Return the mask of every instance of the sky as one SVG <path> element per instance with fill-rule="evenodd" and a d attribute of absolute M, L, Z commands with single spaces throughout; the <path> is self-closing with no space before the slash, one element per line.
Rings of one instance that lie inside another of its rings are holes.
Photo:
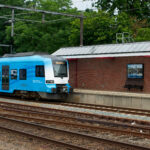
<path fill-rule="evenodd" d="M 91 6 L 93 2 L 97 1 L 95 0 L 84 0 L 86 1 L 80 0 L 72 0 L 73 4 L 73 7 L 75 7 L 79 9 L 79 10 L 83 10 L 88 9 L 86 8 L 92 9 L 92 6 Z"/>

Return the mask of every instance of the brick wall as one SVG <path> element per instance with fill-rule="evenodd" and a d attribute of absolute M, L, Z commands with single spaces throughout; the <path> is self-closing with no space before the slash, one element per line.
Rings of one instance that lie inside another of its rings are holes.
<path fill-rule="evenodd" d="M 128 91 L 128 89 L 124 88 L 125 82 L 127 78 L 127 64 L 137 63 L 144 64 L 144 87 L 143 91 L 142 91 L 138 89 L 131 89 L 131 92 L 140 92 L 149 93 L 150 91 L 150 57 L 125 57 L 123 58 L 98 58 L 90 59 L 92 58 L 86 59 L 69 60 L 70 76 L 70 83 L 74 88 L 91 89 L 109 91 Z"/>

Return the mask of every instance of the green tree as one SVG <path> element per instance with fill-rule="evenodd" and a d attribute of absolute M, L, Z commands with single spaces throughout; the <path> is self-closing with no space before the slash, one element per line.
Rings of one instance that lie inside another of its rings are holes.
<path fill-rule="evenodd" d="M 114 43 L 116 40 L 116 33 L 125 32 L 131 32 L 130 27 L 130 20 L 129 20 L 127 15 L 124 13 L 121 14 L 116 17 L 116 16 L 113 17 L 108 13 L 101 11 L 97 12 L 85 12 L 86 19 L 84 19 L 84 45 L 102 44 L 107 43 Z M 79 45 L 80 33 L 80 24 L 79 20 L 76 19 L 76 20 L 72 22 L 71 34 L 69 40 L 70 38 L 70 44 L 73 45 Z"/>
<path fill-rule="evenodd" d="M 1 0 L 0 3 L 2 4 L 16 6 L 23 6 L 24 5 L 26 0 Z"/>
<path fill-rule="evenodd" d="M 61 11 L 61 12 L 71 8 L 71 3 L 72 5 L 71 0 L 38 0 L 38 3 L 40 3 L 40 7 L 43 7 L 41 8 L 45 10 L 58 11 L 56 12 L 60 11 Z"/>
<path fill-rule="evenodd" d="M 14 40 L 15 50 L 16 52 L 37 51 L 45 51 L 51 53 L 60 48 L 61 47 L 68 46 L 69 42 L 68 38 L 70 34 L 70 30 L 69 30 L 72 19 L 71 18 L 57 15 L 46 15 L 45 18 L 48 21 L 52 21 L 52 23 L 43 23 L 45 24 L 40 23 L 24 22 L 20 21 L 16 21 L 15 24 L 15 33 Z M 47 10 L 52 11 L 67 13 L 77 13 L 75 9 L 70 8 L 71 2 L 70 0 L 35 0 L 33 1 L 26 1 L 26 7 L 33 7 L 37 9 Z M 31 20 L 38 20 L 40 21 L 42 17 L 42 14 L 38 13 L 34 13 L 30 14 L 27 14 L 19 16 L 16 16 L 16 18 L 21 18 Z M 7 34 L 6 39 L 8 43 L 11 39 L 10 36 L 11 30 L 11 26 L 7 26 L 6 32 Z"/>
<path fill-rule="evenodd" d="M 8 23 L 8 20 L 10 19 L 2 19 L 1 17 L 0 22 L 0 44 L 11 44 L 9 40 L 8 42 L 6 39 L 6 34 L 5 30 L 10 23 Z M 26 0 L 1 0 L 0 3 L 1 4 L 10 5 L 19 6 L 23 6 L 25 1 Z M 11 10 L 10 9 L 2 8 L 0 10 L 0 16 L 10 15 L 11 14 Z M 8 48 L 0 47 L 0 55 L 3 55 L 4 53 L 8 53 L 10 52 L 10 48 Z M 10 18 L 10 16 L 7 17 Z M 20 11 L 15 11 L 18 12 Z"/>
<path fill-rule="evenodd" d="M 48 52 L 51 53 L 60 48 L 60 47 L 67 46 L 68 44 L 68 30 L 67 26 L 63 28 L 62 25 L 60 28 L 57 23 L 57 28 L 55 25 L 43 24 L 33 25 L 35 24 L 26 24 L 23 22 L 17 22 L 15 26 L 15 33 L 14 40 L 15 48 L 16 52 L 36 51 Z M 10 40 L 10 37 L 11 27 L 8 27 L 7 30 L 7 40 Z"/>
<path fill-rule="evenodd" d="M 108 11 L 112 14 L 114 14 L 114 13 L 117 9 L 119 13 L 124 12 L 125 12 L 131 16 L 135 16 L 140 19 L 142 19 L 149 18 L 150 16 L 149 11 L 150 13 L 150 1 L 146 0 L 98 0 L 95 4 L 96 6 L 102 10 L 107 11 Z"/>
<path fill-rule="evenodd" d="M 87 45 L 115 43 L 116 39 L 116 33 L 127 32 L 134 36 L 135 41 L 142 41 L 149 40 L 149 29 L 148 16 L 145 11 L 150 4 L 147 2 L 136 0 L 134 4 L 130 2 L 132 0 L 128 0 L 127 4 L 125 0 L 98 0 L 97 7 L 103 9 L 96 12 L 87 9 L 84 13 L 86 17 L 84 20 L 84 45 Z M 15 28 L 14 44 L 16 52 L 37 51 L 45 51 L 51 53 L 60 48 L 60 47 L 77 46 L 80 44 L 80 20 L 63 16 L 55 15 L 46 15 L 44 19 L 51 22 L 47 23 L 40 23 L 20 21 L 16 19 L 21 19 L 36 20 L 41 21 L 42 17 L 42 13 L 36 13 L 32 12 L 22 11 L 15 10 L 15 14 L 24 13 L 26 14 L 16 15 Z M 31 8 L 40 9 L 59 12 L 75 14 L 81 14 L 75 9 L 71 9 L 71 0 L 9 0 L 2 0 L 2 3 L 8 5 L 13 5 Z M 6 19 L 0 19 L 0 43 L 7 44 L 11 44 L 11 25 L 9 21 L 11 18 L 11 10 L 7 9 L 0 9 L 0 16 L 9 15 Z M 11 50 L 8 49 L 2 49 L 0 46 L 0 54 L 7 53 Z M 118 9 L 119 11 L 118 15 L 114 16 L 114 10 Z M 124 10 L 135 10 L 132 12 Z M 133 5 L 132 8 L 126 5 Z M 133 12 L 137 10 L 139 12 Z M 140 13 L 141 8 L 142 12 Z"/>
<path fill-rule="evenodd" d="M 150 28 L 141 28 L 137 30 L 137 33 L 135 39 L 137 41 L 150 41 Z"/>

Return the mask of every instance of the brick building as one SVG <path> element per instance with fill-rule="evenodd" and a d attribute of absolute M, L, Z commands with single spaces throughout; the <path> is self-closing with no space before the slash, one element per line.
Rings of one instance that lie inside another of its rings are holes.
<path fill-rule="evenodd" d="M 99 45 L 91 46 L 75 47 L 61 48 L 52 55 L 63 56 L 69 60 L 70 76 L 70 84 L 75 88 L 88 89 L 108 91 L 128 91 L 135 92 L 150 93 L 150 42 L 137 42 L 135 43 L 117 44 Z"/>

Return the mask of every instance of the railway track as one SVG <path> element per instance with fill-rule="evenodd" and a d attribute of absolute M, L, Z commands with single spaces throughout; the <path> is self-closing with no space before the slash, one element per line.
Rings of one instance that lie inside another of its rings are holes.
<path fill-rule="evenodd" d="M 68 144 L 64 142 L 59 141 L 52 139 L 40 136 L 41 135 L 35 135 L 28 132 L 23 131 L 9 128 L 9 127 L 0 126 L 0 129 L 5 129 L 3 130 L 11 131 L 11 132 L 23 135 L 33 138 L 38 139 L 42 141 L 44 141 L 52 143 L 56 145 L 63 146 L 63 147 L 75 150 L 87 150 L 89 149 L 78 146 L 70 144 Z"/>
<path fill-rule="evenodd" d="M 102 121 L 98 122 L 94 125 L 95 124 L 90 125 L 85 123 L 90 121 L 88 120 L 84 120 L 84 124 L 82 120 L 80 123 L 77 123 L 76 118 L 71 118 L 72 120 L 73 121 L 69 122 L 67 117 L 59 116 L 51 116 L 52 117 L 61 117 L 61 120 L 66 120 L 64 121 L 60 121 L 53 119 L 35 118 L 33 115 L 32 117 L 26 116 L 23 114 L 24 116 L 12 114 L 1 114 L 0 116 L 10 118 L 21 120 L 26 120 L 31 122 L 35 122 L 39 124 L 42 123 L 51 125 L 51 124 L 55 125 L 54 124 L 58 126 L 62 125 L 66 127 L 70 127 L 71 126 L 75 128 L 82 129 L 84 129 L 94 131 L 98 131 L 111 133 L 119 135 L 127 135 L 132 136 L 145 138 L 149 138 L 150 140 L 150 128 L 146 127 L 136 126 L 128 125 L 124 125 L 116 123 L 110 123 Z M 17 111 L 20 114 L 23 112 Z M 38 111 L 37 114 L 39 114 Z M 50 118 L 50 114 L 49 116 Z M 99 122 L 99 126 L 98 124 Z"/>
<path fill-rule="evenodd" d="M 105 121 L 99 120 L 95 120 L 95 118 L 91 119 L 86 119 L 90 117 L 89 116 L 85 119 L 84 117 L 89 114 L 91 118 L 91 114 L 80 113 L 76 112 L 71 112 L 72 116 L 68 116 L 69 112 L 68 111 L 51 109 L 49 108 L 44 108 L 32 106 L 25 105 L 15 104 L 4 102 L 0 102 L 0 108 L 4 111 L 11 112 L 11 114 L 6 113 L 2 114 L 1 113 L 1 117 L 9 119 L 14 119 L 18 121 L 27 120 L 25 121 L 37 123 L 39 124 L 44 122 L 50 124 L 54 124 L 68 126 L 72 126 L 80 128 L 89 129 L 94 131 L 96 130 L 100 130 L 104 132 L 108 132 L 126 135 L 142 137 L 150 138 L 150 128 L 136 125 L 137 126 L 131 126 L 133 125 L 119 123 L 115 122 Z M 122 143 L 123 148 L 130 147 L 131 149 L 131 147 L 135 149 L 150 149 L 142 146 L 139 146 L 127 143 L 121 142 L 116 141 L 109 140 L 109 143 L 112 141 L 113 144 L 117 145 L 117 147 L 121 146 L 120 144 Z M 108 141 L 106 142 L 106 139 L 101 138 L 101 141 L 105 140 L 105 142 L 103 143 L 108 143 Z M 54 118 L 52 119 L 54 120 L 47 119 L 50 117 Z M 19 115 L 12 114 L 14 113 L 14 112 Z M 86 126 L 85 123 L 89 123 Z M 116 128 L 120 127 L 120 130 Z M 142 133 L 138 132 L 142 130 Z M 77 116 L 74 115 L 77 113 Z M 95 137 L 99 138 L 100 141 L 100 137 Z M 22 114 L 23 116 L 19 116 Z M 100 125 L 103 124 L 103 126 Z M 85 133 L 84 136 L 86 135 Z"/>
<path fill-rule="evenodd" d="M 79 103 L 74 103 L 68 102 L 70 103 L 66 103 L 62 102 L 64 103 L 58 103 L 60 104 L 58 105 L 74 107 L 80 108 L 91 109 L 105 111 L 121 113 L 129 114 L 138 115 L 146 116 L 150 116 L 150 110 L 135 109 L 131 108 L 116 107 L 112 106 L 98 105 L 89 104 Z M 57 105 L 59 104 L 56 104 L 56 102 L 55 105 Z"/>
<path fill-rule="evenodd" d="M 35 104 L 34 106 L 23 104 L 19 104 L 7 102 L 0 102 L 0 108 L 4 108 L 4 106 L 6 110 L 6 107 L 11 109 L 14 108 L 15 110 L 15 108 L 19 109 L 19 108 L 21 109 L 30 110 L 30 112 L 37 110 L 39 111 L 40 110 L 43 112 L 48 112 L 52 114 L 54 114 L 70 116 L 72 117 L 73 116 L 77 118 L 83 118 L 87 119 L 92 118 L 93 120 L 92 122 L 101 120 L 102 119 L 108 121 L 108 120 L 114 122 L 127 123 L 129 124 L 136 123 L 136 125 L 145 125 L 149 126 L 150 125 L 150 121 L 146 121 L 142 120 L 134 119 L 125 118 L 112 116 L 100 115 L 88 113 L 72 111 L 67 110 L 63 110 L 52 108 L 48 108 L 40 107 L 40 104 Z"/>
<path fill-rule="evenodd" d="M 128 114 L 139 115 L 146 116 L 150 116 L 150 110 L 137 109 L 129 108 L 117 107 L 113 106 L 99 105 L 89 104 L 81 103 L 65 102 L 54 102 L 42 101 L 38 101 L 38 103 L 47 104 L 59 105 L 73 107 L 79 108 L 90 109 L 98 110 L 103 111 L 112 112 L 123 113 Z M 3 98 L 7 98 L 13 100 L 14 98 L 15 97 L 2 96 L 4 97 L 0 96 Z M 35 102 L 35 100 L 30 99 L 29 101 L 31 102 Z M 21 101 L 23 100 L 18 97 L 17 100 Z"/>
<path fill-rule="evenodd" d="M 121 149 L 144 150 L 150 150 L 150 148 L 147 148 L 143 146 L 139 146 L 123 142 L 113 141 L 115 140 L 110 140 L 103 138 L 96 137 L 87 135 L 88 134 L 83 134 L 75 132 L 66 131 L 61 129 L 54 128 L 41 125 L 40 125 L 33 123 L 22 121 L 17 120 L 4 117 L 0 117 L 1 122 L 0 123 L 0 128 L 6 129 L 13 132 L 23 134 L 31 137 L 36 138 L 43 140 L 49 141 L 56 144 L 64 146 L 68 148 L 82 150 L 87 150 L 96 149 L 101 149 L 103 144 L 111 144 L 111 145 L 111 149 L 113 145 L 117 149 Z M 77 145 L 73 143 L 74 141 L 74 139 L 76 144 L 76 141 L 77 140 L 78 145 L 80 143 L 79 141 L 82 141 L 80 145 L 83 145 L 81 146 L 77 146 Z M 42 130 L 42 133 L 40 132 L 37 133 L 37 129 L 40 130 Z M 53 134 L 57 135 L 56 141 L 53 135 Z M 61 138 L 63 136 L 63 141 L 66 140 L 66 142 L 62 142 Z M 49 134 L 51 134 L 53 138 L 49 138 Z M 43 133 L 45 129 L 46 133 L 43 134 Z M 88 141 L 90 144 L 89 146 L 87 143 Z M 68 144 L 69 141 L 72 144 Z M 108 146 L 107 146 L 108 150 L 110 147 Z M 15 128 L 13 127 L 14 125 L 15 123 Z M 70 140 L 68 141 L 68 139 L 71 139 L 71 141 Z M 75 136 L 76 138 L 76 140 L 75 141 Z M 46 136 L 47 138 L 44 137 Z M 62 136 L 60 137 L 57 136 Z M 67 139 L 66 137 L 67 135 Z"/>
<path fill-rule="evenodd" d="M 121 113 L 130 114 L 137 115 L 150 116 L 150 110 L 137 109 L 129 108 L 117 107 L 113 106 L 99 105 L 89 104 L 81 103 L 65 102 L 54 102 L 42 101 L 38 101 L 38 103 L 50 104 L 57 105 L 67 106 L 80 108 L 91 109 L 105 111 Z M 8 97 L 4 96 L 0 96 L 1 98 L 5 98 L 13 100 L 14 98 L 15 97 L 7 96 Z M 35 100 L 30 99 L 29 101 L 31 102 L 35 102 Z M 18 97 L 17 100 L 21 101 L 23 100 Z M 26 99 L 25 100 L 26 102 Z"/>

